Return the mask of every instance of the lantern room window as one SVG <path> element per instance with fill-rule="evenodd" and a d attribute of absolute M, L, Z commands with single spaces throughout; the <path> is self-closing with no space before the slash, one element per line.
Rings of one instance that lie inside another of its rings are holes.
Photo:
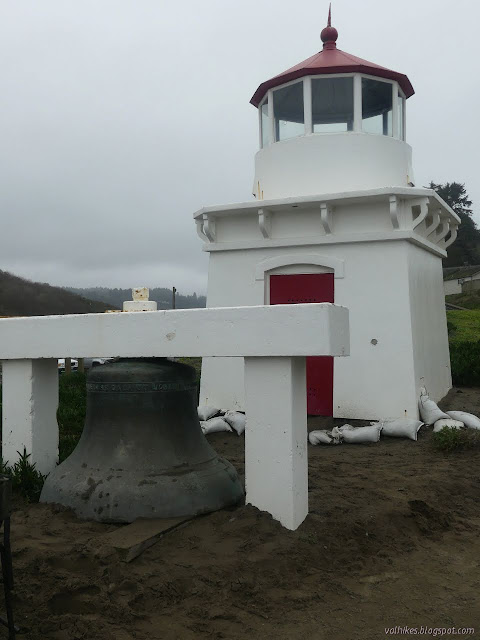
<path fill-rule="evenodd" d="M 312 79 L 312 117 L 313 133 L 330 133 L 352 131 L 354 119 L 353 77 L 346 77 L 344 78 L 328 78 Z"/>
<path fill-rule="evenodd" d="M 280 141 L 305 134 L 304 113 L 303 86 L 303 81 L 294 83 L 273 91 L 273 106 L 275 122 L 275 141 Z"/>
<path fill-rule="evenodd" d="M 310 134 L 361 133 L 389 136 L 405 141 L 405 121 L 406 97 L 396 82 L 381 80 L 356 74 L 343 75 L 307 77 L 269 91 L 259 106 L 260 147 L 265 148 L 276 142 Z"/>
<path fill-rule="evenodd" d="M 362 130 L 367 133 L 391 136 L 393 135 L 392 118 L 392 106 L 393 100 L 392 83 L 369 79 L 367 78 L 362 78 Z"/>

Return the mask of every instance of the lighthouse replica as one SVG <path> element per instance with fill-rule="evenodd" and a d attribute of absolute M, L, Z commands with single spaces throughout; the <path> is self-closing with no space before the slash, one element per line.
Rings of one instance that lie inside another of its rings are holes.
<path fill-rule="evenodd" d="M 216 307 L 327 302 L 349 307 L 351 355 L 345 358 L 307 357 L 307 413 L 351 419 L 379 419 L 418 415 L 419 390 L 423 385 L 436 402 L 452 387 L 442 275 L 442 258 L 456 237 L 459 217 L 433 190 L 416 187 L 412 166 L 412 149 L 406 142 L 406 100 L 415 93 L 407 76 L 343 52 L 337 48 L 338 31 L 331 26 L 330 14 L 327 27 L 321 32 L 322 51 L 260 85 L 250 101 L 259 111 L 259 150 L 255 156 L 254 201 L 203 208 L 193 215 L 209 258 L 207 306 Z M 236 358 L 203 358 L 200 402 L 226 409 L 244 409 L 243 359 Z"/>

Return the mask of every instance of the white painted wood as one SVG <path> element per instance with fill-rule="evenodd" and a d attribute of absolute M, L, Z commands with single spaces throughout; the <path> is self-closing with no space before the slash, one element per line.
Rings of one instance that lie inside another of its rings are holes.
<path fill-rule="evenodd" d="M 393 137 L 399 139 L 400 135 L 398 124 L 398 83 L 393 81 L 392 88 L 392 131 Z"/>
<path fill-rule="evenodd" d="M 264 238 L 270 238 L 271 234 L 272 221 L 271 220 L 271 213 L 267 210 L 262 208 L 258 210 L 258 220 L 259 228 L 261 233 Z"/>
<path fill-rule="evenodd" d="M 0 360 L 30 358 L 59 358 L 71 353 L 78 357 L 103 356 L 140 357 L 159 356 L 227 356 L 232 357 L 255 356 L 348 355 L 349 344 L 348 309 L 325 303 L 321 304 L 259 306 L 158 311 L 146 313 L 122 313 L 10 318 L 0 319 Z"/>
<path fill-rule="evenodd" d="M 391 222 L 394 229 L 399 229 L 398 211 L 398 201 L 397 196 L 393 195 L 389 197 L 389 209 Z"/>
<path fill-rule="evenodd" d="M 458 225 L 454 225 L 451 229 L 451 234 L 449 239 L 445 241 L 444 249 L 445 247 L 445 249 L 449 247 L 456 240 L 458 232 Z"/>
<path fill-rule="evenodd" d="M 441 210 L 443 215 L 450 217 L 460 223 L 460 218 L 446 202 L 433 190 L 426 188 L 394 186 L 396 187 L 361 188 L 342 191 L 306 195 L 288 196 L 272 199 L 264 199 L 262 206 L 274 212 L 286 211 L 291 212 L 294 205 L 302 209 L 311 207 L 313 210 L 323 202 L 335 203 L 335 207 L 342 205 L 368 203 L 369 205 L 377 201 L 388 201 L 389 195 L 395 195 L 407 201 L 428 196 L 430 205 Z M 204 207 L 193 214 L 194 219 L 201 219 L 205 213 L 212 213 L 217 218 L 256 213 L 258 208 L 258 201 L 253 200 L 237 203 Z"/>
<path fill-rule="evenodd" d="M 441 219 L 440 215 L 441 211 L 440 210 L 432 213 L 432 223 L 426 227 L 424 232 L 427 238 L 437 229 L 440 224 Z"/>
<path fill-rule="evenodd" d="M 353 128 L 354 132 L 359 133 L 362 131 L 362 97 L 361 74 L 355 74 L 353 82 L 354 92 L 354 126 Z"/>
<path fill-rule="evenodd" d="M 2 426 L 3 432 L 2 455 L 3 461 L 11 465 L 17 461 L 19 456 L 24 450 L 31 455 L 30 460 L 42 474 L 49 473 L 55 466 L 58 460 L 58 427 L 56 417 L 58 402 L 58 367 L 56 359 L 41 360 L 21 359 L 23 360 L 3 361 L 2 366 L 2 389 L 3 405 Z"/>
<path fill-rule="evenodd" d="M 203 233 L 203 218 L 201 218 L 195 220 L 197 234 L 202 241 L 207 242 L 209 241 L 208 237 Z"/>
<path fill-rule="evenodd" d="M 326 202 L 322 202 L 320 205 L 321 219 L 321 223 L 324 231 L 326 235 L 332 234 L 333 228 L 332 211 L 332 207 Z"/>
<path fill-rule="evenodd" d="M 272 146 L 275 141 L 275 129 L 274 112 L 273 91 L 269 90 L 267 94 L 268 98 L 268 115 L 269 129 L 270 127 L 269 134 L 269 145 L 266 147 Z M 256 184 L 258 180 L 256 178 L 255 182 Z"/>
<path fill-rule="evenodd" d="M 439 233 L 437 228 L 437 233 L 435 237 L 435 240 L 437 243 L 441 241 L 445 238 L 448 233 L 450 229 L 450 222 L 447 220 L 442 220 L 441 230 Z"/>
<path fill-rule="evenodd" d="M 426 250 L 442 258 L 447 257 L 443 244 L 438 244 L 434 234 L 427 238 L 413 231 L 400 229 L 387 232 L 353 233 L 338 233 L 327 235 L 313 235 L 302 237 L 274 239 L 273 238 L 256 240 L 224 242 L 206 245 L 204 251 L 212 253 L 268 248 L 285 248 L 304 247 L 310 250 L 317 248 L 323 251 L 323 247 L 348 244 L 382 243 L 389 241 L 395 242 L 405 241 L 422 247 Z"/>
<path fill-rule="evenodd" d="M 296 530 L 308 514 L 308 473 L 305 358 L 245 358 L 245 384 L 247 427 L 245 438 L 246 501 L 261 510 L 267 511 L 285 527 L 292 530 Z"/>
<path fill-rule="evenodd" d="M 308 135 L 313 133 L 313 127 L 312 104 L 312 82 L 311 77 L 305 77 L 303 83 L 304 110 L 304 114 L 305 134 Z"/>
<path fill-rule="evenodd" d="M 413 206 L 420 206 L 420 214 L 414 218 L 412 213 L 412 228 L 415 229 L 426 219 L 428 215 L 428 211 L 429 199 L 428 197 L 422 197 L 417 199 L 411 200 L 409 204 L 410 204 L 413 210 Z"/>
<path fill-rule="evenodd" d="M 203 214 L 203 232 L 210 242 L 215 242 L 216 238 L 215 222 L 215 218 L 211 215 L 207 214 Z"/>

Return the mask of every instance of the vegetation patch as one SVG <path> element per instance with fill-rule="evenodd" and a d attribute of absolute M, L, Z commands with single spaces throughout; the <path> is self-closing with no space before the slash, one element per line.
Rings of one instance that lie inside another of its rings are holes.
<path fill-rule="evenodd" d="M 449 336 L 451 367 L 453 383 L 457 386 L 480 386 L 480 310 L 456 311 L 447 311 L 447 324 Z"/>
<path fill-rule="evenodd" d="M 10 467 L 7 462 L 1 462 L 1 474 L 9 476 L 12 480 L 12 490 L 18 493 L 22 498 L 28 502 L 38 502 L 40 495 L 46 476 L 42 475 L 36 468 L 35 462 L 32 464 L 29 459 L 31 455 L 26 453 L 26 448 L 20 455 L 19 460 Z"/>
<path fill-rule="evenodd" d="M 449 453 L 451 452 L 480 447 L 480 431 L 468 429 L 458 429 L 446 427 L 441 430 L 433 434 L 433 445 L 437 450 Z"/>

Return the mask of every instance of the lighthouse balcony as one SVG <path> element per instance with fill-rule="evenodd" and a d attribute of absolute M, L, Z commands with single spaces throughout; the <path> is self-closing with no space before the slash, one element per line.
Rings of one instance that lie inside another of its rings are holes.
<path fill-rule="evenodd" d="M 217 206 L 203 208 L 194 214 L 198 234 L 204 242 L 204 250 L 208 252 L 242 250 L 279 247 L 324 245 L 401 240 L 411 242 L 441 257 L 446 256 L 446 249 L 455 241 L 460 220 L 453 210 L 431 189 L 406 187 L 384 188 L 332 193 L 309 196 L 290 197 Z"/>

